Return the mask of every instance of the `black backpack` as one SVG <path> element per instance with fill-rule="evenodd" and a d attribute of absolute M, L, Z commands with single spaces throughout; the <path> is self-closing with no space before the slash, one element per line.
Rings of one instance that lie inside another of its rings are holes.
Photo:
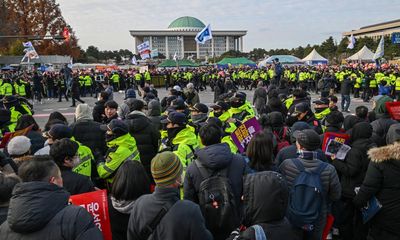
<path fill-rule="evenodd" d="M 194 162 L 200 173 L 203 180 L 200 184 L 200 186 L 198 194 L 199 204 L 206 223 L 207 228 L 213 233 L 220 232 L 229 232 L 233 229 L 239 226 L 240 222 L 238 211 L 228 175 L 228 170 L 229 166 L 225 169 L 213 171 L 204 167 L 197 159 Z"/>

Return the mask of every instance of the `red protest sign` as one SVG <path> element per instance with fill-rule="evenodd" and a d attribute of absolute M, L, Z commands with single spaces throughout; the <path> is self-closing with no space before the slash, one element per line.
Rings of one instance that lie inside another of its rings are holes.
<path fill-rule="evenodd" d="M 346 134 L 329 132 L 325 132 L 324 135 L 322 146 L 322 150 L 326 155 L 331 156 L 331 153 L 336 153 L 336 151 L 339 150 L 334 148 L 337 147 L 334 143 L 350 145 L 349 144 L 350 135 Z"/>
<path fill-rule="evenodd" d="M 98 191 L 90 192 L 82 194 L 74 195 L 69 198 L 72 204 L 80 206 L 84 208 L 93 216 L 95 225 L 99 228 L 102 233 L 104 240 L 112 240 L 112 237 L 110 221 L 108 208 L 107 191 L 105 190 L 100 190 Z"/>
<path fill-rule="evenodd" d="M 389 113 L 392 118 L 392 119 L 396 120 L 400 120 L 400 102 L 386 102 L 385 104 L 387 109 Z"/>

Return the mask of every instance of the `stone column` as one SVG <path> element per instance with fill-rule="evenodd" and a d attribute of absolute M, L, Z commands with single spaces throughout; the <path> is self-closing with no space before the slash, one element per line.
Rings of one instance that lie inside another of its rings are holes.
<path fill-rule="evenodd" d="M 134 44 L 133 54 L 137 54 L 137 38 L 135 37 L 133 37 L 133 46 Z"/>
<path fill-rule="evenodd" d="M 196 43 L 196 53 L 197 57 L 195 58 L 200 59 L 200 47 L 198 43 Z"/>
<path fill-rule="evenodd" d="M 240 51 L 243 52 L 243 37 L 244 36 L 240 37 Z"/>
<path fill-rule="evenodd" d="M 211 41 L 211 46 L 212 44 L 211 48 L 211 52 L 212 56 L 210 57 L 214 57 L 214 38 L 212 38 Z"/>
<path fill-rule="evenodd" d="M 184 59 L 184 36 L 181 36 L 181 58 Z"/>
<path fill-rule="evenodd" d="M 152 50 L 153 49 L 152 44 L 152 36 L 149 36 L 149 42 L 150 50 Z"/>
<path fill-rule="evenodd" d="M 226 52 L 229 51 L 229 36 L 226 36 Z"/>
<path fill-rule="evenodd" d="M 168 40 L 168 36 L 165 36 L 165 44 L 166 54 L 165 52 L 166 59 L 169 59 L 169 53 Z"/>

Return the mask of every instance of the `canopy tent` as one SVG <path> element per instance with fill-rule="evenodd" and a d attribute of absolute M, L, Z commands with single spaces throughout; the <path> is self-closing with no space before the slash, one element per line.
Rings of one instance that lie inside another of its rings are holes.
<path fill-rule="evenodd" d="M 320 55 L 314 48 L 311 53 L 301 60 L 304 61 L 306 64 L 311 65 L 324 65 L 328 64 L 328 60 Z"/>
<path fill-rule="evenodd" d="M 236 66 L 239 65 L 254 66 L 255 68 L 256 64 L 256 63 L 244 57 L 235 58 L 231 58 L 227 57 L 217 63 L 217 66 L 220 67 Z"/>
<path fill-rule="evenodd" d="M 175 61 L 170 59 L 167 59 L 165 60 L 157 66 L 160 67 L 164 67 L 162 68 L 171 67 L 198 67 L 199 65 L 189 60 L 184 59 L 182 60 Z"/>
<path fill-rule="evenodd" d="M 292 64 L 301 65 L 305 63 L 301 60 L 301 59 L 291 55 L 273 55 L 259 62 L 258 67 L 264 67 L 269 64 L 272 64 L 274 59 L 278 59 L 280 63 L 285 64 Z"/>
<path fill-rule="evenodd" d="M 374 62 L 374 54 L 369 48 L 364 45 L 365 46 L 356 53 L 348 58 L 346 59 L 349 61 L 357 61 L 370 62 Z"/>

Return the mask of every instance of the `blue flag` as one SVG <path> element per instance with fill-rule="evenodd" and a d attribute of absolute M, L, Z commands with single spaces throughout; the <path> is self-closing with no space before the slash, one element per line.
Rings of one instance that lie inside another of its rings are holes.
<path fill-rule="evenodd" d="M 207 26 L 196 35 L 195 40 L 198 44 L 205 44 L 206 41 L 212 39 L 212 33 L 211 29 L 210 24 Z"/>

